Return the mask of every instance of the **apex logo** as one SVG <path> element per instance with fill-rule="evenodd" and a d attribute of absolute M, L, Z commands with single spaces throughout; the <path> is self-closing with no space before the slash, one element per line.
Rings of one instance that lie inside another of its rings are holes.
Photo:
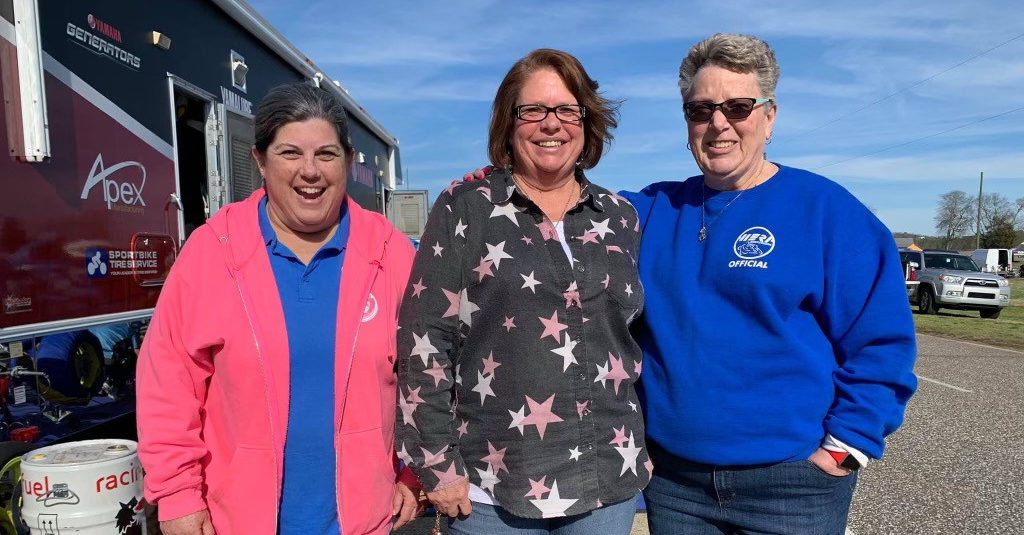
<path fill-rule="evenodd" d="M 125 207 L 146 206 L 142 194 L 146 180 L 146 171 L 144 166 L 138 162 L 132 161 L 121 162 L 105 168 L 101 154 L 98 154 L 90 171 L 81 194 L 81 199 L 88 199 L 91 191 L 99 184 L 108 210 L 115 210 L 114 204 Z M 138 168 L 138 172 L 118 172 L 133 167 Z M 117 178 L 113 177 L 117 173 Z"/>

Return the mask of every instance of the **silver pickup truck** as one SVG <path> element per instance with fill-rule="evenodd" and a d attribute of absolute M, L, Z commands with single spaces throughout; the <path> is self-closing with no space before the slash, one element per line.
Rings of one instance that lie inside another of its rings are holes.
<path fill-rule="evenodd" d="M 918 283 L 907 285 L 908 300 L 917 306 L 920 313 L 935 314 L 941 308 L 961 310 L 978 310 L 982 318 L 994 319 L 998 317 L 1002 309 L 1010 304 L 1010 290 L 1007 280 L 1001 276 L 981 271 L 971 258 L 954 251 L 928 249 L 921 251 L 900 248 L 900 254 L 908 281 Z"/>

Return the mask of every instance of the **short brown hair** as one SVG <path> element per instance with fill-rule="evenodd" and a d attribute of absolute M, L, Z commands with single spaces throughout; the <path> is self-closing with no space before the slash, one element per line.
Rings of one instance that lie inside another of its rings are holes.
<path fill-rule="evenodd" d="M 606 144 L 610 145 L 613 138 L 612 130 L 616 127 L 620 102 L 607 99 L 598 93 L 598 83 L 590 78 L 579 61 L 572 55 L 560 50 L 542 48 L 534 50 L 516 62 L 507 73 L 498 88 L 494 99 L 488 134 L 488 155 L 492 164 L 499 167 L 511 168 L 513 164 L 509 140 L 517 120 L 514 111 L 518 98 L 527 78 L 536 71 L 549 68 L 556 72 L 579 103 L 587 109 L 583 120 L 584 132 L 584 142 L 579 165 L 585 170 L 596 166 L 602 155 Z"/>

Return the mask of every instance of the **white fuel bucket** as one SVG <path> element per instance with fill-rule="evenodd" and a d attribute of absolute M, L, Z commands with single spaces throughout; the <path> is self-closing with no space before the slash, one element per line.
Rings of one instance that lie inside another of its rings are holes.
<path fill-rule="evenodd" d="M 82 535 L 146 535 L 142 498 L 143 488 L 143 471 L 137 457 L 137 443 L 127 440 L 88 440 L 49 446 L 28 452 L 21 457 L 22 520 L 33 535 L 77 534 Z"/>

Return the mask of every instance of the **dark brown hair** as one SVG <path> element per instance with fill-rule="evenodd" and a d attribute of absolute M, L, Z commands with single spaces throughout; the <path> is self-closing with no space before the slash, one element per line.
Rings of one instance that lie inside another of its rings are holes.
<path fill-rule="evenodd" d="M 516 125 L 515 107 L 520 93 L 528 77 L 538 70 L 549 68 L 557 73 L 580 105 L 586 107 L 586 114 L 583 120 L 584 132 L 584 141 L 579 167 L 585 169 L 595 167 L 602 156 L 605 145 L 610 145 L 613 138 L 612 130 L 616 127 L 620 102 L 607 99 L 598 93 L 598 83 L 589 77 L 582 65 L 574 56 L 559 50 L 542 48 L 534 50 L 516 62 L 507 73 L 498 88 L 494 99 L 488 134 L 488 156 L 494 166 L 510 168 L 514 164 L 509 140 Z"/>

